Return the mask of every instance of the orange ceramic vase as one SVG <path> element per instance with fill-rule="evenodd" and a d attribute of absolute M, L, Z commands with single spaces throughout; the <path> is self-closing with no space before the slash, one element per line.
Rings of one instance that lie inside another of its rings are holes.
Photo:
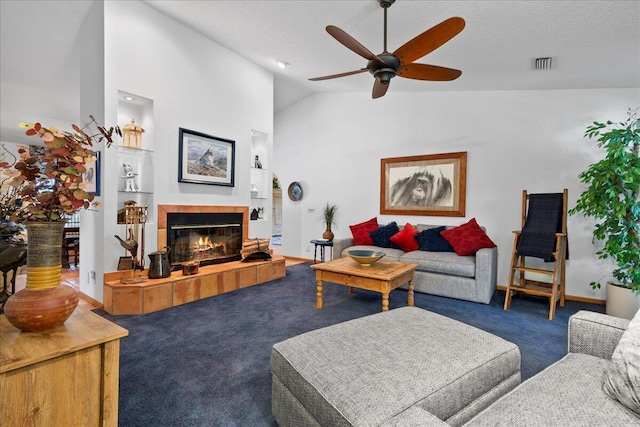
<path fill-rule="evenodd" d="M 78 294 L 71 286 L 61 285 L 61 269 L 62 245 L 64 222 L 31 222 L 26 224 L 28 240 L 27 249 L 27 283 L 25 289 L 18 291 L 7 300 L 4 306 L 4 310 L 7 320 L 14 326 L 24 332 L 31 332 L 47 330 L 63 324 L 73 312 L 77 306 L 79 299 Z"/>

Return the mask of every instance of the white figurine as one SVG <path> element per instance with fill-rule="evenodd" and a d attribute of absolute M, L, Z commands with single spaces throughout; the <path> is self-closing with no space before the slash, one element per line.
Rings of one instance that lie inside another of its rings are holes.
<path fill-rule="evenodd" d="M 124 180 L 124 186 L 123 191 L 128 192 L 135 192 L 139 191 L 135 178 L 137 174 L 133 172 L 132 166 L 129 164 L 123 164 L 124 171 L 124 175 L 122 177 Z"/>

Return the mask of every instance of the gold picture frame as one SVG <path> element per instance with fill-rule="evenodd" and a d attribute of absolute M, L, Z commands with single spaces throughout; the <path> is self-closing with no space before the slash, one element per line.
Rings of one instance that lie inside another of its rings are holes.
<path fill-rule="evenodd" d="M 381 159 L 380 184 L 380 214 L 465 217 L 466 191 L 466 174 L 467 152 L 449 153 Z"/>

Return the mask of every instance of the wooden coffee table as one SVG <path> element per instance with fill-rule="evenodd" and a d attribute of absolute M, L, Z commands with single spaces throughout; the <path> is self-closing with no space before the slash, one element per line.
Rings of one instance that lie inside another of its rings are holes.
<path fill-rule="evenodd" d="M 323 305 L 323 281 L 349 286 L 350 293 L 356 288 L 379 292 L 382 294 L 382 311 L 388 311 L 389 299 L 389 293 L 394 289 L 405 283 L 408 283 L 408 306 L 414 306 L 414 293 L 412 281 L 414 277 L 415 270 L 418 264 L 380 260 L 370 266 L 362 266 L 351 258 L 346 257 L 327 262 L 313 265 L 310 267 L 316 270 L 317 292 L 316 307 L 321 309 Z"/>

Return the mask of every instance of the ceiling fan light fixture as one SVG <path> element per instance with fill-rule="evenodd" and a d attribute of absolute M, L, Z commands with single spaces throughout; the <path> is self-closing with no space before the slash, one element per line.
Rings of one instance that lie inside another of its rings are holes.
<path fill-rule="evenodd" d="M 378 70 L 377 70 L 373 73 L 375 78 L 382 84 L 388 84 L 392 78 L 396 75 L 396 71 L 394 69 L 390 68 L 382 68 Z"/>
<path fill-rule="evenodd" d="M 288 68 L 290 64 L 288 62 L 280 60 L 279 59 L 276 63 L 279 68 L 284 69 Z"/>

